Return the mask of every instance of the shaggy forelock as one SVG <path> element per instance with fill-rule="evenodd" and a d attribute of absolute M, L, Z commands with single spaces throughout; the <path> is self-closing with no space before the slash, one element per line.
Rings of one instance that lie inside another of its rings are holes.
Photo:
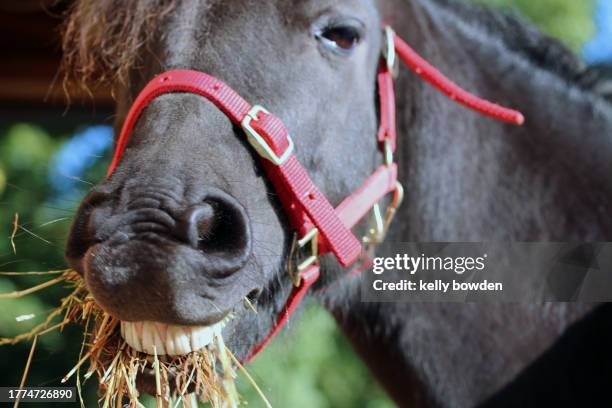
<path fill-rule="evenodd" d="M 129 70 L 138 66 L 143 49 L 149 42 L 166 16 L 173 10 L 178 0 L 80 0 L 73 3 L 65 23 L 62 48 L 64 53 L 63 68 L 66 79 L 85 85 L 91 85 L 108 81 L 112 83 L 127 83 Z"/>

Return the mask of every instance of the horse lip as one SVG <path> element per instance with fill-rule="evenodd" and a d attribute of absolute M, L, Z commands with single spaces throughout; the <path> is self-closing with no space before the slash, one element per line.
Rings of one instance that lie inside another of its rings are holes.
<path fill-rule="evenodd" d="M 161 355 L 178 356 L 185 355 L 191 352 L 199 350 L 205 347 L 213 341 L 215 336 L 220 336 L 223 328 L 229 319 L 229 314 L 214 324 L 203 326 L 190 326 L 174 325 L 149 321 L 130 322 L 126 321 L 121 321 L 121 336 L 131 348 L 137 351 L 152 355 L 153 354 Z"/>

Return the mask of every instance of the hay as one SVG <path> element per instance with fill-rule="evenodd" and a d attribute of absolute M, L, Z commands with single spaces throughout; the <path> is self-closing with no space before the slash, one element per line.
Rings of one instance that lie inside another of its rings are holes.
<path fill-rule="evenodd" d="M 9 239 L 14 253 L 15 255 L 17 254 L 16 247 L 14 240 L 19 226 L 19 214 L 17 213 L 16 212 L 14 216 L 13 229 Z"/>
<path fill-rule="evenodd" d="M 186 407 L 197 407 L 196 397 L 216 408 L 237 407 L 241 402 L 234 383 L 236 375 L 234 365 L 246 373 L 235 357 L 225 345 L 220 335 L 215 335 L 213 342 L 203 349 L 181 356 L 152 356 L 136 351 L 129 347 L 120 335 L 120 321 L 107 313 L 97 304 L 87 290 L 82 277 L 73 270 L 66 270 L 58 277 L 29 289 L 5 295 L 0 295 L 0 299 L 23 296 L 57 283 L 62 282 L 72 287 L 72 292 L 61 300 L 60 306 L 49 314 L 46 320 L 27 333 L 11 338 L 0 338 L 0 345 L 8 345 L 38 337 L 46 333 L 63 328 L 68 323 L 82 324 L 84 328 L 84 337 L 78 363 L 62 378 L 62 384 L 77 374 L 77 388 L 82 407 L 80 369 L 86 362 L 90 363 L 83 378 L 86 382 L 95 372 L 99 383 L 99 405 L 105 408 L 128 407 L 141 407 L 136 382 L 137 373 L 153 369 L 155 374 L 156 395 L 157 407 L 176 407 L 181 403 Z M 271 406 L 257 386 L 253 383 L 267 407 Z M 58 323 L 54 323 L 60 315 L 64 318 Z"/>
<path fill-rule="evenodd" d="M 27 289 L 13 292 L 5 294 L 0 294 L 0 299 L 13 299 L 22 297 L 35 292 L 39 291 L 43 289 L 65 281 L 65 278 L 62 274 L 62 276 L 55 278 L 43 283 Z"/>
<path fill-rule="evenodd" d="M 18 389 L 22 389 L 25 385 L 26 380 L 29 372 L 35 349 L 37 344 L 38 336 L 35 336 L 28 356 L 20 384 Z M 22 396 L 18 395 L 12 408 L 18 408 L 20 401 L 21 397 Z"/>

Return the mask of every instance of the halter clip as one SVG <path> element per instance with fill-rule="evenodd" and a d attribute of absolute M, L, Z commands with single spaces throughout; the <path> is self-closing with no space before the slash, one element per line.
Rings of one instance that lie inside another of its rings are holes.
<path fill-rule="evenodd" d="M 288 274 L 295 287 L 299 287 L 301 285 L 302 275 L 311 266 L 317 263 L 319 258 L 318 249 L 318 228 L 313 228 L 300 239 L 299 240 L 294 237 L 290 253 L 288 265 Z M 310 242 L 310 255 L 297 265 L 297 275 L 293 270 L 293 266 L 292 262 L 293 256 L 297 248 L 301 249 L 308 245 Z"/>
<path fill-rule="evenodd" d="M 385 60 L 387 67 L 388 71 L 395 77 L 398 71 L 397 62 L 397 56 L 394 37 L 395 37 L 395 33 L 393 29 L 389 26 L 385 26 L 384 33 L 384 38 L 385 44 L 382 49 L 382 54 Z"/>
<path fill-rule="evenodd" d="M 383 242 L 388 231 L 390 225 L 396 213 L 404 198 L 404 190 L 402 185 L 400 182 L 396 182 L 396 186 L 393 192 L 393 197 L 383 216 L 380 207 L 380 203 L 375 204 L 372 209 L 373 225 L 364 239 L 365 244 L 377 245 Z"/>

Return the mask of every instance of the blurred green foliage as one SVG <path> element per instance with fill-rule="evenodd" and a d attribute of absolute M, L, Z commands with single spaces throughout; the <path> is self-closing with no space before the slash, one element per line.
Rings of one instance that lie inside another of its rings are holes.
<path fill-rule="evenodd" d="M 339 333 L 331 316 L 315 305 L 311 305 L 299 322 L 290 325 L 295 325 L 289 333 L 280 334 L 256 360 L 249 366 L 249 370 L 274 406 L 283 407 L 328 407 L 347 408 L 351 407 L 382 408 L 393 406 L 382 392 L 361 361 L 355 358 L 350 345 Z M 258 397 L 244 380 L 239 385 L 245 397 L 257 406 Z"/>
<path fill-rule="evenodd" d="M 78 204 L 79 196 L 52 199 L 47 180 L 47 166 L 52 155 L 67 138 L 79 128 L 78 124 L 67 122 L 63 128 L 46 124 L 6 124 L 0 127 L 0 271 L 54 270 L 65 267 L 62 252 L 71 217 Z M 289 323 L 291 330 L 285 330 L 248 369 L 274 405 L 280 407 L 388 407 L 392 405 L 362 364 L 353 354 L 350 346 L 338 331 L 332 318 L 315 305 L 310 305 L 299 322 L 295 320 Z M 557 36 L 576 50 L 590 36 L 593 29 L 591 18 L 592 0 L 473 0 L 523 14 L 553 36 Z M 72 327 L 59 334 L 48 334 L 40 340 L 27 384 L 57 386 L 61 377 L 76 363 L 82 336 L 79 329 Z M 28 330 L 43 319 L 66 291 L 59 286 L 21 299 L 0 301 L 0 337 L 12 336 Z M 15 346 L 0 348 L 0 385 L 18 385 L 30 344 L 19 344 Z M 0 294 L 25 288 L 44 281 L 44 277 L 0 277 Z M 249 384 L 241 378 L 239 388 L 251 406 L 261 406 L 259 398 Z M 84 179 L 92 181 L 100 179 L 107 163 L 106 159 L 99 161 Z M 12 248 L 10 238 L 16 212 L 23 227 L 15 236 L 16 254 Z M 85 391 L 88 406 L 95 406 L 95 382 L 91 381 Z M 16 317 L 32 314 L 33 318 L 18 323 Z M 81 194 L 89 187 L 85 182 Z"/>
<path fill-rule="evenodd" d="M 552 36 L 560 39 L 574 50 L 579 51 L 581 46 L 592 37 L 595 31 L 593 16 L 595 4 L 595 0 L 472 0 L 473 2 L 495 7 L 524 16 L 528 20 L 540 27 L 543 31 Z"/>
<path fill-rule="evenodd" d="M 0 126 L 0 271 L 44 271 L 65 268 L 63 256 L 63 244 L 73 210 L 77 204 L 76 200 L 66 199 L 50 204 L 50 191 L 47 181 L 47 166 L 52 155 L 74 130 L 74 123 L 63 129 L 45 129 L 28 123 Z M 28 385 L 59 385 L 59 381 L 63 375 L 77 359 L 81 335 L 77 328 L 69 328 L 63 333 L 52 333 L 41 338 L 33 360 Z M 53 287 L 33 295 L 18 299 L 0 300 L 0 337 L 9 337 L 28 331 L 36 324 L 42 322 L 66 292 L 60 287 Z M 0 384 L 7 386 L 18 385 L 31 343 L 23 343 L 18 345 L 0 347 Z M 51 277 L 14 276 L 8 277 L 0 276 L 0 294 L 26 288 L 45 281 Z M 14 215 L 19 215 L 19 223 L 24 229 L 17 230 L 12 241 Z M 19 322 L 16 317 L 28 317 Z M 13 251 L 11 241 L 15 244 L 16 252 Z M 96 393 L 92 387 L 90 394 Z"/>

